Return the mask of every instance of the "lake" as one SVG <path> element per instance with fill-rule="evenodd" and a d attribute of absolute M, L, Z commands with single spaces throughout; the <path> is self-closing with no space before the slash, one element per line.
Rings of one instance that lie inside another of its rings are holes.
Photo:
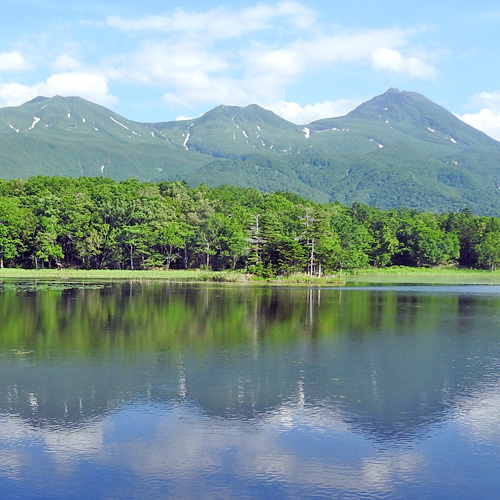
<path fill-rule="evenodd" d="M 3 499 L 98 499 L 230 499 L 401 498 L 462 499 L 499 497 L 500 487 L 500 287 L 492 285 L 437 286 L 413 285 L 356 285 L 339 288 L 284 287 L 153 282 L 67 283 L 5 281 L 0 287 L 0 491 Z"/>

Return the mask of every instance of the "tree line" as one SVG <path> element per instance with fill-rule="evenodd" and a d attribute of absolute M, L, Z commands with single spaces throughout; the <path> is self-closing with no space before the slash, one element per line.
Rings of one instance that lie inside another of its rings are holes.
<path fill-rule="evenodd" d="M 0 266 L 29 268 L 64 267 L 87 269 L 171 269 L 203 268 L 216 270 L 239 269 L 262 276 L 284 275 L 295 272 L 305 272 L 311 275 L 323 275 L 341 270 L 367 267 L 408 266 L 416 267 L 455 264 L 470 268 L 496 269 L 500 262 L 500 218 L 474 215 L 466 208 L 459 213 L 430 213 L 401 208 L 385 211 L 358 202 L 349 207 L 338 203 L 318 204 L 286 192 L 263 193 L 256 189 L 225 186 L 214 188 L 202 185 L 192 189 L 182 182 L 145 183 L 132 179 L 120 182 L 98 177 L 67 178 L 39 176 L 24 180 L 0 180 Z"/>

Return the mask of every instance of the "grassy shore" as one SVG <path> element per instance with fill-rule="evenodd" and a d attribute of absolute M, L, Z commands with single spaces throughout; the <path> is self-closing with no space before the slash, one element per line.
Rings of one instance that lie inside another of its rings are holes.
<path fill-rule="evenodd" d="M 65 269 L 17 269 L 5 268 L 0 270 L 0 279 L 33 280 L 77 280 L 81 281 L 124 280 L 163 280 L 175 282 L 209 282 L 232 283 L 243 283 L 304 284 L 326 285 L 342 284 L 346 281 L 333 277 L 311 277 L 304 273 L 296 273 L 287 277 L 281 277 L 270 279 L 261 278 L 250 274 L 236 271 L 177 270 L 157 270 L 153 271 L 139 270 L 87 270 Z"/>
<path fill-rule="evenodd" d="M 500 284 L 500 271 L 493 272 L 455 268 L 422 268 L 392 267 L 382 269 L 368 268 L 344 274 L 342 279 L 336 276 L 318 278 L 309 276 L 303 273 L 297 273 L 290 276 L 271 279 L 264 279 L 240 272 L 227 271 L 177 270 L 136 271 L 126 270 L 86 270 L 64 269 L 14 269 L 8 268 L 0 269 L 0 279 L 53 280 L 162 280 L 177 282 L 214 282 L 237 283 L 261 283 L 329 286 L 363 282 L 370 283 L 410 283 L 491 284 Z"/>
<path fill-rule="evenodd" d="M 381 269 L 373 268 L 363 269 L 352 272 L 347 277 L 347 281 L 352 282 L 357 282 L 400 283 L 431 284 L 500 284 L 500 271 L 496 271 L 492 272 L 484 270 L 478 270 L 454 267 L 416 268 L 395 266 Z"/>
<path fill-rule="evenodd" d="M 0 270 L 0 278 L 39 279 L 60 279 L 64 280 L 68 279 L 91 280 L 106 280 L 131 279 L 138 280 L 142 279 L 147 280 L 156 280 L 154 279 L 177 281 L 203 281 L 203 276 L 207 274 L 207 271 L 191 270 L 163 270 L 147 271 L 117 270 L 87 270 L 65 269 L 15 269 L 5 268 Z"/>

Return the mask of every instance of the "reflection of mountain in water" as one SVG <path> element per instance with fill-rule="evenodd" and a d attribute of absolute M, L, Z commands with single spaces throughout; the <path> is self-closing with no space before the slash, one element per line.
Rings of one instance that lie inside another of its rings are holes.
<path fill-rule="evenodd" d="M 448 293 L 436 291 L 398 290 L 330 290 L 212 287 L 156 284 L 146 285 L 117 285 L 99 290 L 74 290 L 0 294 L 2 325 L 0 332 L 0 411 L 16 414 L 35 425 L 77 424 L 135 400 L 165 404 L 188 402 L 210 417 L 252 419 L 302 405 L 324 415 L 323 421 L 340 418 L 367 435 L 379 439 L 403 437 L 440 420 L 461 396 L 479 389 L 489 377 L 498 346 L 496 333 L 500 316 L 500 296 L 486 294 Z"/>

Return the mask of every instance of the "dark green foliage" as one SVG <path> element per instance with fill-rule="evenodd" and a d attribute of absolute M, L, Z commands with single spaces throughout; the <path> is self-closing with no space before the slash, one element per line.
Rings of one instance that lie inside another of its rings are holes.
<path fill-rule="evenodd" d="M 25 180 L 0 181 L 0 266 L 105 269 L 199 268 L 244 270 L 266 277 L 301 272 L 318 276 L 369 266 L 383 267 L 392 265 L 425 266 L 460 263 L 465 266 L 495 269 L 500 263 L 500 219 L 473 215 L 469 209 L 458 213 L 438 214 L 406 209 L 383 211 L 366 204 L 356 203 L 348 207 L 337 202 L 317 204 L 290 192 L 263 193 L 255 189 L 232 186 L 210 187 L 202 185 L 191 189 L 183 182 L 146 183 L 134 179 L 118 182 L 109 179 L 88 177 L 68 178 L 38 176 Z"/>

